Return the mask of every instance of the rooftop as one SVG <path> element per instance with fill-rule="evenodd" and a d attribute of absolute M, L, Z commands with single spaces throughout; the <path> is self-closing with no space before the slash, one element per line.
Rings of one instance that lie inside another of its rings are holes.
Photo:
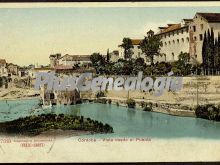
<path fill-rule="evenodd" d="M 58 59 L 67 58 L 68 60 L 81 61 L 90 61 L 90 55 L 71 55 L 67 54 L 63 56 Z"/>
<path fill-rule="evenodd" d="M 201 16 L 207 20 L 209 22 L 220 22 L 220 13 L 195 13 Z"/>

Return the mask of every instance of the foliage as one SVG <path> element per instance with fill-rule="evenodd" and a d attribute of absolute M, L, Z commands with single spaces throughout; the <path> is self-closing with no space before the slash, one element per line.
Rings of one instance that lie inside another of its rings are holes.
<path fill-rule="evenodd" d="M 154 63 L 154 56 L 158 56 L 160 51 L 160 46 L 161 48 L 162 44 L 161 40 L 159 36 L 154 35 L 154 33 L 149 33 L 149 35 L 145 37 L 142 41 L 140 45 L 140 47 L 142 51 L 146 56 L 148 59 L 149 57 L 151 61 L 151 65 L 155 64 Z"/>
<path fill-rule="evenodd" d="M 196 107 L 195 112 L 195 113 L 198 118 L 202 118 L 210 120 L 219 121 L 220 121 L 220 108 L 219 104 L 218 106 L 212 104 L 209 104 L 205 105 L 200 105 Z"/>
<path fill-rule="evenodd" d="M 212 28 L 210 33 L 210 29 L 207 30 L 209 31 L 205 31 L 204 36 L 204 38 L 202 48 L 202 56 L 203 64 L 202 62 L 203 69 L 208 70 L 214 70 L 219 69 L 220 65 L 220 34 L 219 32 L 217 37 L 214 36 L 213 28 Z"/>
<path fill-rule="evenodd" d="M 108 104 L 111 104 L 112 102 L 112 100 L 110 98 L 108 101 Z"/>
<path fill-rule="evenodd" d="M 136 103 L 135 100 L 134 100 L 130 98 L 131 99 L 127 99 L 126 104 L 127 104 L 129 108 L 135 108 Z"/>
<path fill-rule="evenodd" d="M 122 44 L 120 45 L 124 50 L 124 57 L 127 61 L 127 59 L 131 59 L 131 58 L 133 54 L 133 50 L 132 52 L 133 47 L 132 40 L 129 38 L 123 38 Z"/>
<path fill-rule="evenodd" d="M 99 53 L 93 53 L 90 57 L 92 64 L 92 65 L 96 70 L 97 73 L 104 73 L 105 67 L 106 62 L 104 56 L 103 56 Z"/>
<path fill-rule="evenodd" d="M 98 103 L 105 104 L 107 103 L 107 100 L 104 98 L 99 98 L 95 100 L 94 99 L 94 103 Z"/>
<path fill-rule="evenodd" d="M 153 111 L 152 106 L 153 104 L 150 102 L 141 102 L 141 106 L 143 109 L 143 111 Z"/>
<path fill-rule="evenodd" d="M 103 97 L 105 97 L 105 93 L 102 91 L 100 91 L 96 93 L 96 98 Z"/>
<path fill-rule="evenodd" d="M 29 116 L 24 118 L 20 118 L 15 120 L 2 123 L 0 123 L 0 131 L 4 133 L 15 134 L 21 134 L 30 136 L 34 136 L 39 134 L 42 132 L 47 131 L 51 129 L 73 130 L 78 130 L 91 131 L 97 133 L 113 133 L 113 129 L 110 125 L 106 124 L 87 118 L 87 119 L 82 116 L 67 116 L 63 114 L 55 115 L 57 114 L 42 114 L 38 116 Z"/>

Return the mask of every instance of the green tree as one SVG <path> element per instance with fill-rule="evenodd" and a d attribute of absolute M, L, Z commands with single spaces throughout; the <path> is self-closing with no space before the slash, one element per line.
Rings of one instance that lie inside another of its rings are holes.
<path fill-rule="evenodd" d="M 145 62 L 143 58 L 139 57 L 140 58 L 135 59 L 133 66 L 133 73 L 136 74 L 140 71 L 144 71 L 146 67 L 146 66 Z"/>
<path fill-rule="evenodd" d="M 149 57 L 151 61 L 151 65 L 155 64 L 154 63 L 154 56 L 158 56 L 160 51 L 160 46 L 161 48 L 162 44 L 161 40 L 159 36 L 154 35 L 154 33 L 151 29 L 148 33 L 148 34 L 142 41 L 140 45 L 140 47 L 142 51 L 146 56 L 148 59 Z"/>
<path fill-rule="evenodd" d="M 132 48 L 133 49 L 134 48 L 132 42 L 133 41 L 129 38 L 123 38 L 122 44 L 120 45 L 124 50 L 124 57 L 127 61 L 127 59 L 131 59 L 131 58 L 133 54 Z"/>
<path fill-rule="evenodd" d="M 100 72 L 101 71 L 102 73 L 105 67 L 105 62 L 106 64 L 105 59 L 100 53 L 93 53 L 90 57 L 93 67 L 96 69 L 96 72 Z"/>
<path fill-rule="evenodd" d="M 205 30 L 204 37 L 202 48 L 202 60 L 204 61 L 202 61 L 204 69 L 205 68 L 207 68 L 207 34 Z"/>

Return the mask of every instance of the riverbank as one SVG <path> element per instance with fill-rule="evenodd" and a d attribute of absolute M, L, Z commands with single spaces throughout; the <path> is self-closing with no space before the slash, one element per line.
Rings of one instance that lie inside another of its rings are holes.
<path fill-rule="evenodd" d="M 0 88 L 0 100 L 10 100 L 27 99 L 40 98 L 40 94 L 39 91 L 32 89 L 19 88 L 13 87 L 11 87 L 6 89 Z"/>
<path fill-rule="evenodd" d="M 195 111 L 186 105 L 173 104 L 165 103 L 149 102 L 152 103 L 152 112 L 154 112 L 166 114 L 175 116 L 188 117 L 196 117 L 195 112 Z M 128 100 L 124 98 L 112 97 L 100 97 L 100 99 L 102 99 L 111 100 L 111 104 L 117 105 L 120 106 L 127 107 L 126 100 Z M 144 102 L 146 102 L 147 101 L 143 99 L 134 99 L 136 103 L 136 106 L 137 110 L 141 110 L 144 108 L 140 105 Z"/>

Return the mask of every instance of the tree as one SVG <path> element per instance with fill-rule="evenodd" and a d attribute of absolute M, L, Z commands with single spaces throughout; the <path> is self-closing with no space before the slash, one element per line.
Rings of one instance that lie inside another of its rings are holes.
<path fill-rule="evenodd" d="M 93 67 L 96 69 L 96 72 L 102 71 L 104 69 L 105 65 L 105 58 L 99 53 L 93 53 L 90 57 Z"/>
<path fill-rule="evenodd" d="M 217 50 L 218 57 L 217 68 L 219 68 L 220 66 L 220 33 L 218 33 L 218 38 L 217 42 L 218 41 L 217 45 L 218 49 L 217 47 L 218 52 Z"/>
<path fill-rule="evenodd" d="M 146 55 L 147 59 L 149 57 L 151 61 L 151 65 L 155 64 L 154 63 L 154 56 L 158 56 L 160 51 L 160 47 L 162 46 L 162 43 L 159 36 L 154 35 L 154 33 L 151 29 L 148 33 L 148 34 L 142 41 L 140 45 L 142 52 Z"/>
<path fill-rule="evenodd" d="M 133 41 L 129 38 L 123 38 L 122 45 L 120 45 L 124 50 L 124 57 L 127 61 L 127 59 L 131 59 L 131 58 L 133 54 L 132 48 L 133 49 L 134 48 L 132 42 Z"/>
<path fill-rule="evenodd" d="M 185 66 L 189 63 L 190 57 L 189 53 L 184 52 L 186 53 L 181 52 L 178 57 L 178 59 L 179 63 L 183 66 Z"/>
<path fill-rule="evenodd" d="M 206 68 L 207 66 L 207 34 L 205 30 L 204 37 L 202 48 L 202 53 L 203 67 Z"/>
<path fill-rule="evenodd" d="M 111 61 L 110 60 L 109 48 L 107 51 L 107 62 Z"/>
<path fill-rule="evenodd" d="M 146 67 L 146 66 L 145 62 L 143 58 L 140 57 L 136 59 L 135 60 L 133 64 L 133 73 L 136 74 L 140 71 L 144 71 Z"/>

